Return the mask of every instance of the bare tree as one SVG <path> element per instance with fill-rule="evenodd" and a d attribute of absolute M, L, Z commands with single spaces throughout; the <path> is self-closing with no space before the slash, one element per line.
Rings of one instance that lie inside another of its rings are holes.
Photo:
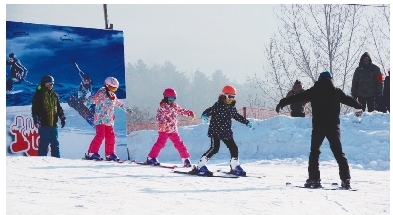
<path fill-rule="evenodd" d="M 387 70 L 390 65 L 390 21 L 390 9 L 388 5 L 379 5 L 381 6 L 376 5 L 371 8 L 372 13 L 368 14 L 366 21 L 366 31 L 370 34 L 370 38 L 369 36 L 371 46 L 369 48 L 373 50 L 373 63 L 378 64 L 386 77 L 387 74 Z"/>
<path fill-rule="evenodd" d="M 361 22 L 366 18 L 365 14 L 367 8 L 356 5 L 281 5 L 279 12 L 275 12 L 280 24 L 278 34 L 274 36 L 264 50 L 268 56 L 268 62 L 264 66 L 266 71 L 266 76 L 262 78 L 255 76 L 255 80 L 269 98 L 267 104 L 271 107 L 275 107 L 279 99 L 283 98 L 292 87 L 296 79 L 301 80 L 306 88 L 311 87 L 318 78 L 318 74 L 328 69 L 332 74 L 335 85 L 340 88 L 345 92 L 349 92 L 353 74 L 359 62 L 359 59 L 364 50 L 367 39 L 369 35 Z M 344 108 L 343 113 L 347 112 L 349 108 Z"/>

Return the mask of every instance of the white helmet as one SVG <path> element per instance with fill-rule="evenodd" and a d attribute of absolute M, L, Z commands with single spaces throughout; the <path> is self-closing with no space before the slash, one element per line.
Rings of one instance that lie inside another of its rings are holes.
<path fill-rule="evenodd" d="M 105 86 L 109 86 L 118 88 L 119 87 L 119 83 L 117 79 L 113 77 L 107 77 L 105 80 L 104 84 Z"/>

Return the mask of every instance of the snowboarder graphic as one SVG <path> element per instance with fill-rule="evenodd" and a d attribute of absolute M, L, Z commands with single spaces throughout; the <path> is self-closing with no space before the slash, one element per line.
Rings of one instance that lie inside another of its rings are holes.
<path fill-rule="evenodd" d="M 81 79 L 81 83 L 79 84 L 77 92 L 73 94 L 69 97 L 68 102 L 69 106 L 75 109 L 93 128 L 95 127 L 94 122 L 95 105 L 94 104 L 88 107 L 87 107 L 83 104 L 86 100 L 86 99 L 92 95 L 92 92 L 93 82 L 90 77 L 88 73 L 84 73 L 79 67 L 77 63 L 72 59 L 71 60 L 77 70 L 79 75 Z"/>
<path fill-rule="evenodd" d="M 6 62 L 6 65 L 10 65 L 10 76 L 6 82 L 6 90 L 7 92 L 12 91 L 14 87 L 13 85 L 22 83 L 25 79 L 27 75 L 28 71 L 20 62 L 16 57 L 17 56 L 13 53 L 11 53 L 9 54 L 9 58 Z"/>

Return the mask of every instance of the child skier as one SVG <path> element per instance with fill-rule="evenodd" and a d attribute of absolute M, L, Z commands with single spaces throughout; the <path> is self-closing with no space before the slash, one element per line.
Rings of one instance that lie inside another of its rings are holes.
<path fill-rule="evenodd" d="M 84 104 L 88 107 L 93 104 L 95 104 L 94 125 L 95 123 L 96 134 L 91 143 L 88 150 L 88 155 L 86 155 L 86 159 L 93 160 L 102 160 L 98 152 L 103 140 L 105 139 L 105 158 L 110 161 L 115 160 L 119 160 L 115 152 L 115 145 L 116 139 L 114 129 L 114 119 L 115 121 L 114 108 L 116 107 L 121 108 L 129 114 L 131 114 L 132 110 L 119 100 L 114 92 L 118 90 L 119 84 L 117 79 L 113 77 L 109 77 L 105 79 L 104 85 L 97 93 L 89 97 Z"/>
<path fill-rule="evenodd" d="M 194 166 L 193 172 L 202 175 L 212 175 L 213 173 L 209 171 L 206 166 L 207 162 L 214 154 L 218 153 L 220 146 L 220 140 L 222 140 L 228 148 L 230 152 L 231 158 L 230 163 L 231 173 L 238 175 L 246 175 L 246 172 L 240 167 L 239 163 L 238 152 L 238 148 L 233 138 L 233 133 L 231 128 L 232 118 L 246 125 L 251 129 L 253 128 L 253 124 L 248 120 L 237 112 L 235 105 L 236 101 L 235 99 L 236 93 L 236 89 L 230 85 L 225 85 L 222 90 L 222 94 L 220 94 L 217 102 L 213 106 L 206 109 L 202 114 L 202 119 L 203 123 L 207 123 L 209 118 L 207 117 L 211 117 L 211 120 L 208 131 L 208 136 L 211 142 L 209 150 L 204 153 L 198 162 L 198 166 Z"/>
<path fill-rule="evenodd" d="M 153 165 L 160 165 L 157 158 L 161 150 L 164 148 L 168 138 L 173 142 L 174 146 L 178 151 L 183 162 L 184 167 L 191 167 L 190 154 L 184 143 L 180 138 L 178 133 L 177 122 L 177 115 L 187 116 L 194 120 L 195 114 L 190 110 L 184 109 L 178 105 L 175 101 L 177 96 L 176 91 L 172 88 L 166 88 L 163 93 L 164 98 L 161 100 L 160 105 L 157 111 L 156 116 L 156 120 L 158 123 L 158 136 L 157 140 L 152 147 L 148 155 L 146 163 Z"/>

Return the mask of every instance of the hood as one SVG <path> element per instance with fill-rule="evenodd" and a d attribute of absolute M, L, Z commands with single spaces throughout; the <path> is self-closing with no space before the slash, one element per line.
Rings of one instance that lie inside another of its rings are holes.
<path fill-rule="evenodd" d="M 372 60 L 370 54 L 367 52 L 365 52 L 361 57 L 359 61 L 359 66 L 363 66 L 364 64 L 363 65 L 363 60 L 366 56 L 367 57 L 370 59 L 370 64 L 369 65 L 373 64 L 372 63 Z"/>
<path fill-rule="evenodd" d="M 297 92 L 304 91 L 304 89 L 302 83 L 298 80 L 296 80 L 292 88 L 293 91 Z"/>

